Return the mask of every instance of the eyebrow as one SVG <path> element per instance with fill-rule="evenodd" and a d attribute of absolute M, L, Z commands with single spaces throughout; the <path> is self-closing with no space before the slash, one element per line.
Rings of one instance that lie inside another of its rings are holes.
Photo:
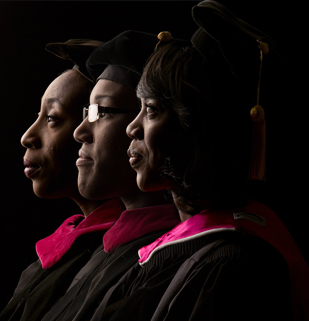
<path fill-rule="evenodd" d="M 93 101 L 99 104 L 101 103 L 101 104 L 106 106 L 106 104 L 110 106 L 113 106 L 119 104 L 119 99 L 113 96 L 101 94 L 97 94 L 93 99 Z M 102 102 L 100 101 L 105 99 L 106 99 L 107 99 L 106 101 Z"/>
<path fill-rule="evenodd" d="M 46 101 L 47 104 L 57 103 L 58 104 L 61 106 L 63 106 L 60 100 L 56 98 L 48 98 Z"/>
<path fill-rule="evenodd" d="M 64 109 L 64 107 L 60 100 L 57 98 L 49 98 L 45 100 L 44 104 L 49 112 L 51 109 L 56 107 L 57 105 L 58 107 L 59 108 Z M 52 106 L 52 104 L 56 104 L 56 106 Z M 42 98 L 41 100 L 41 105 L 42 103 Z"/>
<path fill-rule="evenodd" d="M 107 95 L 101 95 L 99 94 L 95 96 L 94 99 L 95 100 L 97 101 L 98 100 L 106 98 L 115 99 L 113 96 Z"/>

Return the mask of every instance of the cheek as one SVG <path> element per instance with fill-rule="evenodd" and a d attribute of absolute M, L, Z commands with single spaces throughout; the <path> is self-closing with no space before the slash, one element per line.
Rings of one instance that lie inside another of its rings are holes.
<path fill-rule="evenodd" d="M 178 148 L 179 141 L 177 139 L 170 131 L 167 124 L 166 128 L 153 128 L 149 131 L 145 137 L 145 142 L 149 155 L 149 161 L 151 167 L 158 168 L 164 165 L 166 158 L 171 156 L 174 152 L 175 148 Z"/>
<path fill-rule="evenodd" d="M 127 121 L 125 122 L 114 122 L 97 128 L 94 134 L 94 139 L 95 141 L 94 146 L 96 150 L 95 153 L 97 156 L 97 161 L 102 161 L 107 159 L 111 162 L 118 162 L 118 160 L 124 158 L 128 163 L 127 149 L 130 143 L 130 138 L 126 134 Z"/>
<path fill-rule="evenodd" d="M 188 145 L 188 140 L 182 129 L 170 123 L 163 127 L 152 128 L 145 137 L 145 144 L 147 144 L 148 153 L 148 162 L 144 168 L 144 171 L 139 173 L 139 187 L 145 191 L 165 189 L 170 189 L 175 187 L 176 185 L 175 181 L 170 177 L 163 174 L 163 173 L 180 178 L 183 174 L 189 163 L 192 156 L 191 149 Z"/>
<path fill-rule="evenodd" d="M 75 162 L 78 156 L 78 152 L 80 145 L 74 140 L 72 135 L 62 133 L 62 135 L 58 135 L 51 140 L 52 142 L 47 146 L 46 153 L 46 157 L 53 163 L 60 168 L 64 167 L 68 168 L 69 167 L 75 167 Z"/>

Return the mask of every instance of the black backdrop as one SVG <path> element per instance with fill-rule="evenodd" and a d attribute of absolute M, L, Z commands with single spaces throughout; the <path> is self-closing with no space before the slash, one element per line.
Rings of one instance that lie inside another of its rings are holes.
<path fill-rule="evenodd" d="M 1 211 L 0 239 L 1 249 L 0 276 L 1 310 L 11 296 L 21 271 L 36 259 L 34 246 L 36 241 L 52 233 L 59 224 L 70 215 L 81 212 L 74 203 L 67 199 L 55 200 L 38 199 L 33 193 L 31 181 L 24 176 L 23 171 L 22 158 L 25 151 L 20 144 L 20 137 L 35 119 L 35 112 L 39 111 L 41 97 L 48 84 L 64 69 L 71 67 L 70 63 L 60 60 L 44 50 L 45 45 L 50 42 L 65 41 L 72 38 L 90 38 L 105 41 L 125 30 L 132 29 L 155 33 L 168 29 L 176 37 L 190 37 L 196 26 L 191 19 L 190 9 L 198 1 L 28 1 L 0 1 L 0 104 L 1 108 L 0 127 L 1 139 Z M 309 257 L 305 239 L 307 210 L 306 205 L 307 191 L 307 169 L 306 152 L 307 142 L 306 87 L 304 87 L 303 76 L 306 72 L 304 63 L 305 31 L 307 26 L 301 16 L 304 9 L 285 6 L 281 1 L 258 0 L 248 1 L 220 1 L 240 17 L 271 35 L 281 46 L 288 65 L 283 67 L 283 76 L 282 83 L 274 83 L 274 87 L 282 88 L 278 101 L 269 112 L 268 135 L 268 174 L 267 178 L 275 209 L 289 227 L 305 256 Z"/>

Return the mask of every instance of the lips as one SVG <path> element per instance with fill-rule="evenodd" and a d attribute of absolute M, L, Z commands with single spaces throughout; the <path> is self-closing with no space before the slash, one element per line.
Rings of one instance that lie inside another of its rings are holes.
<path fill-rule="evenodd" d="M 130 158 L 129 160 L 131 167 L 135 167 L 142 159 L 143 158 L 141 154 L 140 154 L 134 149 L 130 147 L 129 148 L 127 151 L 127 153 Z"/>
<path fill-rule="evenodd" d="M 81 166 L 89 164 L 93 164 L 93 159 L 86 154 L 85 151 L 81 150 L 79 150 L 79 157 L 76 162 L 76 166 Z"/>
<path fill-rule="evenodd" d="M 26 176 L 26 177 L 31 178 L 35 176 L 35 174 L 36 174 L 40 171 L 41 167 L 35 163 L 26 158 L 24 158 L 23 162 L 25 167 L 24 172 Z"/>

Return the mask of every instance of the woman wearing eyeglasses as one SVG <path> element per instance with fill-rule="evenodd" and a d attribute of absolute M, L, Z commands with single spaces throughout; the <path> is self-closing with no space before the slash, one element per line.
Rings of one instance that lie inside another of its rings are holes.
<path fill-rule="evenodd" d="M 85 298 L 90 282 L 97 272 L 105 267 L 105 288 L 121 276 L 137 259 L 137 249 L 153 240 L 167 230 L 179 222 L 174 205 L 163 205 L 161 209 L 168 209 L 170 215 L 160 224 L 153 224 L 154 212 L 145 219 L 144 214 L 135 213 L 136 219 L 130 226 L 131 215 L 122 215 L 120 222 L 115 223 L 125 208 L 119 196 L 125 193 L 133 195 L 129 207 L 167 203 L 161 192 L 151 196 L 140 191 L 137 187 L 134 173 L 129 166 L 126 155 L 126 147 L 123 151 L 124 157 L 119 160 L 120 150 L 114 152 L 109 149 L 110 143 L 127 146 L 128 138 L 125 133 L 126 126 L 134 117 L 130 112 L 136 115 L 139 109 L 136 100 L 135 91 L 122 88 L 118 98 L 123 100 L 121 114 L 113 114 L 114 119 L 120 118 L 120 122 L 116 120 L 107 129 L 109 142 L 99 152 L 106 155 L 104 167 L 92 177 L 104 183 L 105 188 L 95 185 L 92 201 L 80 194 L 77 181 L 76 160 L 81 146 L 73 139 L 73 132 L 82 120 L 83 107 L 89 102 L 89 96 L 94 84 L 85 67 L 86 60 L 94 48 L 102 42 L 75 39 L 64 43 L 48 44 L 47 49 L 62 58 L 72 60 L 75 64 L 74 68 L 63 73 L 52 82 L 43 95 L 41 109 L 36 121 L 23 136 L 21 142 L 27 149 L 24 160 L 26 176 L 32 180 L 34 192 L 40 197 L 45 198 L 69 197 L 78 204 L 83 214 L 74 215 L 66 219 L 53 234 L 37 242 L 36 249 L 39 259 L 24 271 L 12 298 L 0 316 L 0 320 L 41 320 L 56 302 L 67 293 L 65 300 L 75 300 L 64 313 L 70 321 Z M 67 301 L 61 301 L 64 305 L 55 307 L 52 317 L 57 319 L 67 306 Z M 93 124 L 106 125 L 105 116 L 100 110 L 100 119 Z M 106 230 L 111 230 L 102 244 L 102 240 Z M 125 109 L 130 99 L 132 109 Z M 94 110 L 89 105 L 89 118 Z"/>
<path fill-rule="evenodd" d="M 75 64 L 74 68 L 67 70 L 51 82 L 42 98 L 40 111 L 37 119 L 22 137 L 21 143 L 27 149 L 24 159 L 25 174 L 27 178 L 31 179 L 34 193 L 41 198 L 55 199 L 64 197 L 72 199 L 80 208 L 82 214 L 73 215 L 68 213 L 68 217 L 53 234 L 37 242 L 36 251 L 39 259 L 28 267 L 22 274 L 18 284 L 10 301 L 0 315 L 0 320 L 40 320 L 60 296 L 64 295 L 74 276 L 90 258 L 95 249 L 100 245 L 104 232 L 111 227 L 122 211 L 123 205 L 119 200 L 113 200 L 104 204 L 105 201 L 87 200 L 79 193 L 77 183 L 77 172 L 75 166 L 76 157 L 79 147 L 73 138 L 73 131 L 80 123 L 82 107 L 88 101 L 91 90 L 94 84 L 87 74 L 78 69 L 88 56 L 101 42 L 90 40 L 80 40 L 78 41 L 70 41 L 64 44 L 51 44 L 47 47 L 56 55 L 60 52 Z M 30 220 L 32 214 L 27 214 Z M 76 58 L 72 60 L 70 54 Z M 55 207 L 55 216 L 58 211 Z M 41 217 L 44 221 L 44 212 Z"/>
<path fill-rule="evenodd" d="M 179 223 L 179 217 L 175 207 L 170 201 L 166 200 L 164 191 L 145 193 L 138 188 L 136 182 L 136 175 L 129 164 L 126 151 L 130 140 L 126 134 L 126 127 L 132 121 L 139 111 L 135 89 L 147 59 L 153 51 L 157 40 L 155 35 L 127 30 L 94 50 L 87 61 L 87 65 L 92 78 L 96 83 L 90 95 L 90 104 L 84 107 L 84 121 L 75 129 L 74 138 L 81 144 L 76 163 L 78 170 L 78 185 L 81 195 L 88 199 L 107 199 L 119 197 L 126 208 L 112 227 L 104 234 L 102 246 L 77 275 L 65 294 L 44 317 L 43 321 L 80 319 L 85 320 L 90 318 L 108 289 L 115 284 L 124 273 L 135 264 L 138 259 L 138 249 L 143 246 L 152 242 L 166 231 Z"/>
<path fill-rule="evenodd" d="M 142 191 L 150 191 L 168 189 L 172 195 L 182 222 L 154 242 L 140 249 L 140 267 L 124 276 L 105 297 L 92 320 L 165 320 L 305 320 L 308 315 L 308 267 L 287 229 L 272 210 L 258 201 L 259 195 L 251 191 L 248 176 L 252 181 L 263 179 L 264 163 L 262 146 L 256 146 L 263 140 L 264 112 L 258 105 L 251 111 L 250 101 L 255 100 L 261 59 L 269 45 L 270 59 L 278 59 L 271 39 L 256 29 L 238 19 L 224 7 L 213 1 L 204 1 L 193 8 L 193 17 L 200 27 L 192 38 L 192 45 L 183 45 L 165 34 L 168 43 L 160 46 L 147 63 L 137 89 L 137 95 L 141 101 L 141 112 L 127 128 L 127 134 L 132 140 L 128 152 L 131 166 L 137 172 L 137 184 Z M 183 260 L 175 272 L 172 267 L 182 255 L 192 252 L 188 259 Z M 252 147 L 253 163 L 249 162 Z M 162 282 L 169 279 L 167 286 Z"/>

